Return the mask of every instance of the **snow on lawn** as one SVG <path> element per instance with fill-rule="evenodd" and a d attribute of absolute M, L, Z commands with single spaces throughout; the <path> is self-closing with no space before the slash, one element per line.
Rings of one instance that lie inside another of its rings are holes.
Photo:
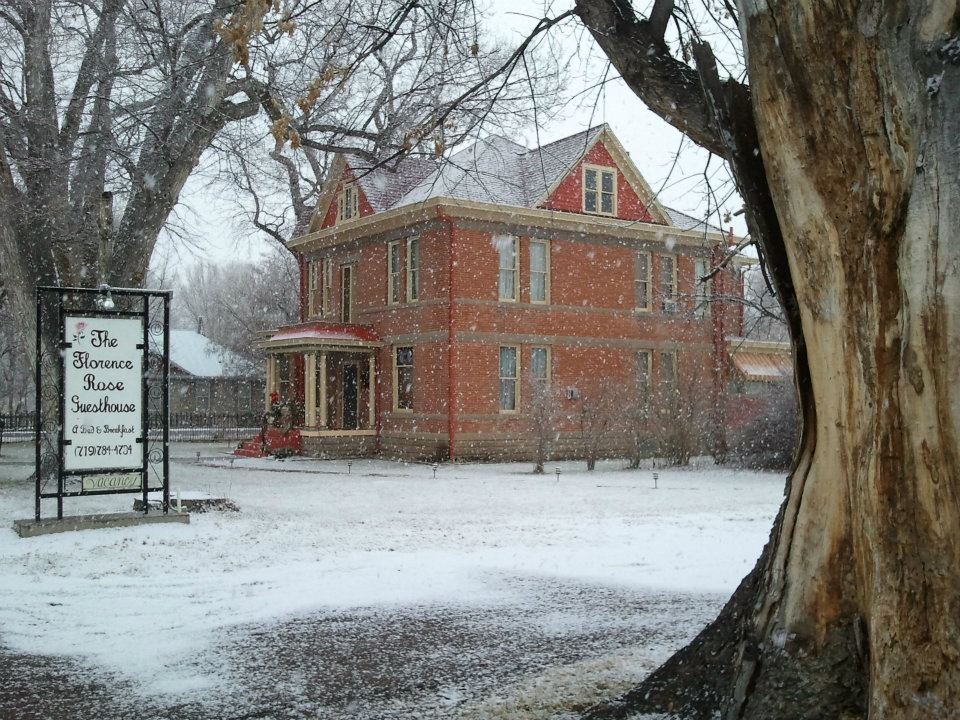
<path fill-rule="evenodd" d="M 560 463 L 561 475 L 532 476 L 529 464 L 440 465 L 434 480 L 431 466 L 372 460 L 343 461 L 230 459 L 216 446 L 176 446 L 172 487 L 192 496 L 201 493 L 232 499 L 241 511 L 192 514 L 190 523 L 76 532 L 20 540 L 11 529 L 13 520 L 32 516 L 31 446 L 5 446 L 0 480 L 0 643 L 19 653 L 78 657 L 104 671 L 130 679 L 144 694 L 201 692 L 215 688 L 221 673 L 215 662 L 198 665 L 233 627 L 269 625 L 307 614 L 415 608 L 521 608 L 531 602 L 530 583 L 602 586 L 614 591 L 719 596 L 729 593 L 752 566 L 766 539 L 784 487 L 781 475 L 704 467 L 691 470 L 659 469 L 659 487 L 654 489 L 650 470 L 625 471 L 621 462 L 602 463 L 590 474 L 578 463 Z M 65 513 L 130 510 L 132 495 L 65 500 Z"/>

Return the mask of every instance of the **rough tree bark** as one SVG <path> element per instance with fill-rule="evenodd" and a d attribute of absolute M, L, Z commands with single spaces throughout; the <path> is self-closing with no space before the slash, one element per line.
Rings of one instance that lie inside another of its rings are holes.
<path fill-rule="evenodd" d="M 804 432 L 784 501 L 763 556 L 713 624 L 624 699 L 594 709 L 587 717 L 626 717 L 630 712 L 675 710 L 683 717 L 768 718 L 960 718 L 960 384 L 960 67 L 960 6 L 955 2 L 816 2 L 812 0 L 740 0 L 739 13 L 750 87 L 720 81 L 708 46 L 694 45 L 700 104 L 687 100 L 687 124 L 711 141 L 699 143 L 727 157 L 747 206 L 749 226 L 762 245 L 769 272 L 781 294 L 794 341 Z M 656 22 L 637 21 L 629 4 L 614 0 L 578 0 L 579 14 L 636 92 L 656 111 L 690 84 L 668 82 L 680 73 Z"/>

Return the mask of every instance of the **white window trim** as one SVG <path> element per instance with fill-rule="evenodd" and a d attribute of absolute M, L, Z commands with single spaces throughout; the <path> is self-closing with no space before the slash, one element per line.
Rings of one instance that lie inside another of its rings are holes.
<path fill-rule="evenodd" d="M 521 352 L 521 346 L 509 344 L 501 344 L 497 346 L 498 374 L 497 393 L 496 398 L 499 414 L 512 415 L 520 413 L 521 400 L 522 357 Z M 515 383 L 514 409 L 504 409 L 500 407 L 500 384 L 505 378 L 501 375 L 500 348 L 513 348 L 515 353 L 516 369 L 516 375 L 513 379 Z"/>
<path fill-rule="evenodd" d="M 354 319 L 355 293 L 355 281 L 356 265 L 352 263 L 345 263 L 340 266 L 340 321 L 348 324 L 353 323 Z M 344 277 L 346 269 L 349 269 L 349 299 L 350 303 L 344 303 L 344 290 L 345 288 Z M 346 309 L 346 314 L 343 310 Z"/>
<path fill-rule="evenodd" d="M 583 213 L 588 214 L 614 217 L 618 217 L 618 171 L 616 167 L 612 166 L 604 166 L 584 163 L 582 167 L 581 180 L 581 208 Z M 594 212 L 586 209 L 586 197 L 587 193 L 586 182 L 586 174 L 587 170 L 595 170 L 598 174 L 598 185 L 596 190 L 597 198 L 597 208 Z M 612 173 L 613 177 L 613 194 L 612 212 L 602 212 L 602 174 L 605 172 Z"/>
<path fill-rule="evenodd" d="M 318 287 L 317 283 L 319 271 L 319 264 L 315 259 L 308 262 L 307 275 L 307 311 L 308 317 L 313 317 L 317 315 L 316 300 Z"/>
<path fill-rule="evenodd" d="M 528 242 L 528 256 L 531 261 L 529 270 L 530 280 L 530 302 L 533 304 L 539 304 L 548 305 L 551 301 L 551 243 L 549 239 L 531 238 Z M 532 247 L 536 244 L 543 245 L 545 250 L 544 289 L 544 300 L 534 300 L 532 296 L 532 278 L 534 272 L 532 268 Z"/>
<path fill-rule="evenodd" d="M 332 258 L 326 257 L 321 260 L 322 289 L 321 290 L 321 314 L 324 318 L 332 312 L 332 278 L 333 274 L 332 269 Z"/>
<path fill-rule="evenodd" d="M 397 295 L 396 290 L 393 267 L 394 257 L 399 257 L 400 240 L 395 240 L 387 243 L 387 305 L 396 305 L 400 303 L 402 299 L 402 295 Z M 402 268 L 398 274 L 397 280 L 403 271 Z"/>
<path fill-rule="evenodd" d="M 398 403 L 399 399 L 399 380 L 397 360 L 397 351 L 401 348 L 410 348 L 415 361 L 414 346 L 410 345 L 400 345 L 398 346 L 392 346 L 392 364 L 393 368 L 392 397 L 392 407 L 394 412 L 399 413 L 414 413 L 414 408 L 400 408 Z M 415 366 L 411 363 L 411 372 Z"/>
<path fill-rule="evenodd" d="M 419 301 L 420 280 L 422 263 L 421 258 L 419 236 L 412 236 L 407 239 L 406 246 L 406 301 L 411 304 Z M 413 270 L 411 263 L 412 254 L 411 250 L 412 246 L 415 241 L 417 242 L 417 254 L 416 282 L 412 280 Z M 412 296 L 414 291 L 416 291 L 416 297 Z"/>
<path fill-rule="evenodd" d="M 645 250 L 641 250 L 636 253 L 635 258 L 635 264 L 640 256 L 644 256 L 646 260 L 646 287 L 645 306 L 637 305 L 634 311 L 646 313 L 651 312 L 652 308 L 653 280 L 652 252 Z M 635 303 L 637 294 L 636 287 L 638 280 L 635 266 L 634 281 L 634 291 Z"/>
<path fill-rule="evenodd" d="M 676 254 L 668 253 L 658 253 L 657 286 L 660 304 L 660 311 L 669 314 L 675 314 L 679 311 L 678 302 L 679 291 L 678 276 L 678 259 Z M 672 261 L 672 293 L 670 298 L 663 296 L 662 277 L 662 272 L 661 263 L 664 258 L 670 258 Z M 674 303 L 674 310 L 671 312 L 667 311 L 665 305 L 668 301 Z"/>
<path fill-rule="evenodd" d="M 513 273 L 514 277 L 513 288 L 514 292 L 513 297 L 503 297 L 500 279 L 501 272 L 508 269 L 500 267 L 500 252 L 498 248 L 497 273 L 497 287 L 498 301 L 514 303 L 519 302 L 520 289 L 519 285 L 520 275 L 519 271 L 521 246 L 519 236 L 510 236 L 514 246 L 514 262 Z"/>
<path fill-rule="evenodd" d="M 674 351 L 663 351 L 659 352 L 658 363 L 657 382 L 658 386 L 663 386 L 666 382 L 663 376 L 663 369 L 662 360 L 664 356 L 668 356 L 672 357 L 673 372 L 672 389 L 678 388 L 679 381 L 678 352 Z"/>
<path fill-rule="evenodd" d="M 706 319 L 711 317 L 711 310 L 713 294 L 713 277 L 704 282 L 700 282 L 700 278 L 707 275 L 711 272 L 710 261 L 706 258 L 696 258 L 694 266 L 694 291 L 693 312 L 695 317 L 699 319 Z M 701 266 L 703 271 L 701 274 Z"/>
<path fill-rule="evenodd" d="M 552 382 L 552 351 L 551 346 L 545 345 L 534 345 L 530 347 L 531 354 L 530 369 L 532 370 L 533 365 L 532 360 L 532 351 L 540 349 L 545 350 L 546 357 L 545 372 L 545 383 L 548 388 Z M 530 378 L 532 382 L 538 380 L 531 375 Z"/>

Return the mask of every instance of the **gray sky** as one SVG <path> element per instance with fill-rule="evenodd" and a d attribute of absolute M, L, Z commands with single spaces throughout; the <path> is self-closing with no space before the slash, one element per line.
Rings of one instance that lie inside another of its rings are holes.
<path fill-rule="evenodd" d="M 714 157 L 708 164 L 708 153 L 684 140 L 681 134 L 646 108 L 618 77 L 587 32 L 574 19 L 564 28 L 553 31 L 549 40 L 553 50 L 565 59 L 568 70 L 568 86 L 574 96 L 555 116 L 540 118 L 539 142 L 546 143 L 603 122 L 608 123 L 652 188 L 665 204 L 701 218 L 712 208 L 711 222 L 719 224 L 724 213 L 737 211 L 743 203 L 737 195 L 726 198 L 731 189 L 723 163 Z M 181 213 L 184 222 L 201 240 L 198 247 L 188 249 L 181 243 L 161 242 L 161 252 L 170 255 L 170 267 L 175 268 L 201 260 L 216 262 L 255 259 L 269 246 L 269 240 L 246 229 L 231 201 L 194 179 L 189 182 L 181 196 L 188 209 Z M 493 0 L 489 7 L 487 27 L 493 29 L 491 40 L 507 47 L 515 47 L 543 13 L 540 0 Z M 538 133 L 532 123 L 518 139 L 531 147 L 537 144 Z M 742 215 L 733 219 L 734 232 L 741 236 L 746 230 Z M 711 178 L 715 200 L 710 200 L 705 175 Z M 716 215 L 716 201 L 722 202 L 720 215 Z M 607 81 L 598 87 L 606 72 Z"/>

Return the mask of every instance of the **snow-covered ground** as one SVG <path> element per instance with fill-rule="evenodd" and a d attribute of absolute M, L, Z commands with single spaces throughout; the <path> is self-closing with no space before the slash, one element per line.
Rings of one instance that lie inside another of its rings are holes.
<path fill-rule="evenodd" d="M 84 706 L 103 717 L 148 717 L 515 718 L 564 717 L 595 700 L 628 687 L 705 624 L 758 557 L 782 495 L 782 476 L 713 468 L 661 469 L 655 490 L 650 469 L 630 471 L 611 461 L 588 474 L 582 464 L 560 463 L 561 475 L 532 476 L 529 465 L 440 465 L 434 480 L 431 466 L 371 460 L 344 461 L 229 459 L 222 445 L 175 446 L 173 490 L 228 497 L 241 511 L 194 514 L 190 523 L 78 532 L 19 540 L 11 529 L 13 520 L 32 516 L 31 445 L 5 445 L 0 462 L 0 667 L 0 716 L 29 717 L 30 704 L 58 702 L 33 717 L 86 717 Z M 131 509 L 131 495 L 66 500 L 67 514 Z M 60 700 L 36 687 L 57 675 Z"/>

